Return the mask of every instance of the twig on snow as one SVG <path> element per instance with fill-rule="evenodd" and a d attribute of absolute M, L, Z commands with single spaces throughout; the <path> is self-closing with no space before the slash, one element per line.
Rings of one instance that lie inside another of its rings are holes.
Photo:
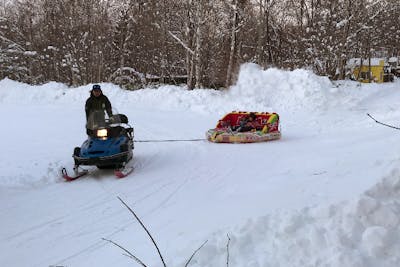
<path fill-rule="evenodd" d="M 231 240 L 229 236 L 229 234 L 227 234 L 228 241 L 227 242 L 227 247 L 226 245 L 227 249 L 227 259 L 226 263 L 227 267 L 229 267 L 229 258 L 230 254 L 229 256 L 229 250 L 230 240 Z"/>
<path fill-rule="evenodd" d="M 400 130 L 400 127 L 398 127 L 384 123 L 381 122 L 377 120 L 368 113 L 367 112 L 367 116 L 368 116 L 372 119 L 377 123 L 397 130 Z"/>
<path fill-rule="evenodd" d="M 140 224 L 146 232 L 157 250 L 157 251 L 162 262 L 164 267 L 166 267 L 166 265 L 163 258 L 161 253 L 154 239 L 148 230 L 136 214 L 119 196 L 117 198 L 121 201 L 126 208 L 133 214 L 135 218 Z"/>
<path fill-rule="evenodd" d="M 195 255 L 208 241 L 207 239 L 198 249 L 196 249 L 187 262 L 186 261 L 185 267 L 187 267 Z"/>
<path fill-rule="evenodd" d="M 123 250 L 123 251 L 127 253 L 128 254 L 122 254 L 124 255 L 135 260 L 136 262 L 144 267 L 147 267 L 147 265 L 146 265 L 138 258 L 129 251 L 120 245 L 111 240 L 103 238 L 101 238 L 105 241 L 109 242 L 114 245 L 118 247 Z"/>

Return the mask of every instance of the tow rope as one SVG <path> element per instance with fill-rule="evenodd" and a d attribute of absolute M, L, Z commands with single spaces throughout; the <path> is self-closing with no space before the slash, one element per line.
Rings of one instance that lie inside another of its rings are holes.
<path fill-rule="evenodd" d="M 184 141 L 191 142 L 200 141 L 204 141 L 207 139 L 165 139 L 163 140 L 135 140 L 133 141 L 137 143 L 144 142 L 142 143 L 147 142 L 186 142 Z"/>
<path fill-rule="evenodd" d="M 400 130 L 400 127 L 395 127 L 395 126 L 383 123 L 377 120 L 368 113 L 367 112 L 367 116 L 368 116 L 372 119 L 377 123 L 394 129 Z"/>

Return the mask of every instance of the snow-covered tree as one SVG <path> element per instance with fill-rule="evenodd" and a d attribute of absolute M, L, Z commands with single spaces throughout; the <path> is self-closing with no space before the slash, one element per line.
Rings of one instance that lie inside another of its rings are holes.
<path fill-rule="evenodd" d="M 399 56 L 400 52 L 400 26 L 398 19 L 400 12 L 400 2 L 396 0 L 204 0 L 26 0 L 19 0 L 0 7 L 0 78 L 8 77 L 30 83 L 39 83 L 53 80 L 75 85 L 104 81 L 110 81 L 129 88 L 137 88 L 152 82 L 182 82 L 185 78 L 189 89 L 207 87 L 226 87 L 233 83 L 240 64 L 254 61 L 263 67 L 308 68 L 321 75 L 326 75 L 334 79 L 343 79 L 345 62 L 352 57 L 369 57 L 383 51 L 389 56 Z"/>

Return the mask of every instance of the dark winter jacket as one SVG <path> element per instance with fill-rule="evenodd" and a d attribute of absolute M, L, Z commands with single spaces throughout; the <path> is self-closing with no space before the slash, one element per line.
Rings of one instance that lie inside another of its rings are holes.
<path fill-rule="evenodd" d="M 110 117 L 112 114 L 112 109 L 111 104 L 108 98 L 104 95 L 102 93 L 97 97 L 93 95 L 93 92 L 91 92 L 91 96 L 87 99 L 85 106 L 86 118 L 87 120 L 89 116 L 93 111 L 100 110 L 105 110 Z"/>

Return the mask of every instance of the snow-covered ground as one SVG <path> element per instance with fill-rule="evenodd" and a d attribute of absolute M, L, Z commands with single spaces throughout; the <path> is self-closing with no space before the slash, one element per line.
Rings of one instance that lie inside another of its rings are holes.
<path fill-rule="evenodd" d="M 207 130 L 214 127 L 218 119 L 231 110 L 267 111 L 280 113 L 282 140 L 253 144 L 216 144 L 205 141 L 189 142 L 136 142 L 134 153 L 134 172 L 125 179 L 115 179 L 111 171 L 94 170 L 92 175 L 70 183 L 64 182 L 59 173 L 61 166 L 72 166 L 72 150 L 86 139 L 84 107 L 91 85 L 71 89 L 55 82 L 39 86 L 31 86 L 6 79 L 0 81 L 0 112 L 3 117 L 0 142 L 0 266 L 24 267 L 61 266 L 136 266 L 136 262 L 103 238 L 118 243 L 151 267 L 163 266 L 156 250 L 140 225 L 116 197 L 121 198 L 137 213 L 154 237 L 168 266 L 184 266 L 194 251 L 207 241 L 192 259 L 189 266 L 200 267 L 235 266 L 302 267 L 306 266 L 375 267 L 400 266 L 400 170 L 399 131 L 377 124 L 365 114 L 371 114 L 385 123 L 399 125 L 400 81 L 383 85 L 348 82 L 332 83 L 326 78 L 316 76 L 306 70 L 284 71 L 273 69 L 264 71 L 251 63 L 242 67 L 237 84 L 227 91 L 199 90 L 188 91 L 181 87 L 168 86 L 129 92 L 110 84 L 102 84 L 103 91 L 118 111 L 127 115 L 135 129 L 135 141 L 204 138 Z"/>

